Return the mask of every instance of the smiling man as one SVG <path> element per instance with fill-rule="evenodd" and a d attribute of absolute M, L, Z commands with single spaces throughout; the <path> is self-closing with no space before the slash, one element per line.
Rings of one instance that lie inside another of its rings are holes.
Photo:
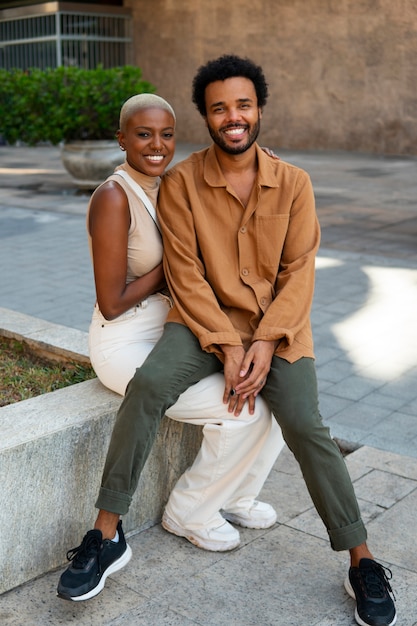
<path fill-rule="evenodd" d="M 260 131 L 261 110 L 258 104 L 254 85 L 249 79 L 242 77 L 235 77 L 221 82 L 217 81 L 207 86 L 206 91 L 208 101 L 212 103 L 205 117 L 210 135 L 214 142 L 225 152 L 229 154 L 240 154 L 248 150 L 256 140 Z M 236 94 L 243 94 L 244 92 L 251 95 L 236 98 Z M 227 102 L 231 102 L 231 107 L 227 110 Z"/>
<path fill-rule="evenodd" d="M 176 375 L 166 369 L 162 376 L 157 367 L 157 360 L 176 370 L 182 370 L 181 383 L 189 376 L 204 375 L 204 368 L 214 353 L 224 368 L 224 402 L 229 404 L 229 410 L 238 413 L 246 401 L 252 407 L 258 393 L 262 394 L 281 427 L 285 439 L 300 465 L 306 484 L 315 506 L 327 529 L 332 549 L 350 551 L 350 570 L 345 582 L 346 591 L 356 600 L 355 619 L 362 626 L 393 626 L 396 616 L 389 579 L 391 572 L 375 561 L 366 544 L 367 533 L 361 518 L 353 487 L 343 459 L 319 413 L 310 316 L 314 287 L 315 259 L 320 237 L 311 181 L 304 171 L 280 160 L 271 159 L 256 143 L 268 90 L 262 69 L 249 60 L 226 54 L 200 67 L 193 81 L 193 99 L 208 128 L 213 144 L 174 167 L 164 176 L 159 197 L 159 218 L 164 238 L 164 270 L 175 304 L 168 317 L 165 333 L 155 351 L 142 369 L 145 383 L 154 386 L 155 392 L 171 386 Z"/>

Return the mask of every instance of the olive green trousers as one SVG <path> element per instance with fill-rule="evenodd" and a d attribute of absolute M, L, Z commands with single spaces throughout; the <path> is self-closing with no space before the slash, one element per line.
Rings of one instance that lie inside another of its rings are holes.
<path fill-rule="evenodd" d="M 160 340 L 130 382 L 117 416 L 109 447 L 96 507 L 122 515 L 127 513 L 142 470 L 153 444 L 161 420 L 167 408 L 175 403 L 180 394 L 200 379 L 222 369 L 222 365 L 215 355 L 202 351 L 198 341 L 188 328 L 179 324 L 168 323 Z M 333 550 L 344 550 L 358 546 L 366 540 L 366 530 L 362 521 L 350 477 L 343 458 L 328 429 L 323 423 L 319 412 L 316 374 L 313 358 L 302 358 L 291 364 L 275 355 L 262 394 L 280 426 L 286 443 L 299 463 L 306 485 L 316 509 L 327 529 Z"/>

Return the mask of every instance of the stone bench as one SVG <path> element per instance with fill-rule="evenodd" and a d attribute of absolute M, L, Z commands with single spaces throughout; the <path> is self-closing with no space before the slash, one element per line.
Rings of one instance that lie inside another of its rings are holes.
<path fill-rule="evenodd" d="M 86 530 L 92 527 L 96 513 L 94 506 L 111 431 L 121 399 L 118 395 L 104 388 L 96 378 L 34 398 L 0 408 L 0 468 L 2 503 L 0 511 L 0 561 L 3 565 L 0 580 L 0 594 L 65 563 L 66 550 L 79 544 Z M 193 461 L 201 441 L 201 428 L 177 422 L 164 418 L 150 456 L 146 464 L 129 513 L 123 520 L 125 530 L 129 533 L 137 532 L 158 523 L 172 487 L 180 475 Z M 88 362 L 86 333 L 58 325 L 0 308 L 0 334 L 24 340 L 47 356 L 58 359 L 75 358 L 83 363 Z"/>

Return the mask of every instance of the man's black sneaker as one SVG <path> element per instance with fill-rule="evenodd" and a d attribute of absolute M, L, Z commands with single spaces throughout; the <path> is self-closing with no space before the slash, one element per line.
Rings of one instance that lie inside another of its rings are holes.
<path fill-rule="evenodd" d="M 122 528 L 122 524 L 120 520 L 117 527 L 119 538 L 117 543 L 107 539 L 103 540 L 101 531 L 96 529 L 88 531 L 84 537 L 81 545 L 68 551 L 67 558 L 72 563 L 63 573 L 60 578 L 56 594 L 61 598 L 74 601 L 81 601 L 89 599 L 100 593 L 104 586 L 106 578 L 126 565 L 132 556 L 131 548 L 126 542 Z"/>
<path fill-rule="evenodd" d="M 393 626 L 397 620 L 397 616 L 394 601 L 394 595 L 389 581 L 392 577 L 392 571 L 371 559 L 364 558 L 360 560 L 359 567 L 350 567 L 348 576 L 345 581 L 345 588 L 349 595 L 356 600 L 355 620 L 361 626 Z"/>

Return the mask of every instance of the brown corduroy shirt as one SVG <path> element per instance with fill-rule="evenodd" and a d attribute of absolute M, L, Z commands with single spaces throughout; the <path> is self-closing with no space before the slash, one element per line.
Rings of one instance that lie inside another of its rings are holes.
<path fill-rule="evenodd" d="M 285 162 L 272 159 L 257 146 L 258 174 L 246 209 L 223 177 L 213 146 L 192 155 L 166 173 L 161 184 L 158 203 L 158 215 L 164 240 L 164 268 L 168 284 L 175 303 L 166 320 L 187 325 L 199 340 L 202 350 L 216 353 L 223 360 L 219 344 L 247 346 L 255 340 L 280 340 L 275 354 L 292 362 L 304 356 L 314 357 L 310 313 L 314 289 L 315 257 L 320 242 L 320 231 L 315 209 L 313 189 L 308 173 Z"/>

